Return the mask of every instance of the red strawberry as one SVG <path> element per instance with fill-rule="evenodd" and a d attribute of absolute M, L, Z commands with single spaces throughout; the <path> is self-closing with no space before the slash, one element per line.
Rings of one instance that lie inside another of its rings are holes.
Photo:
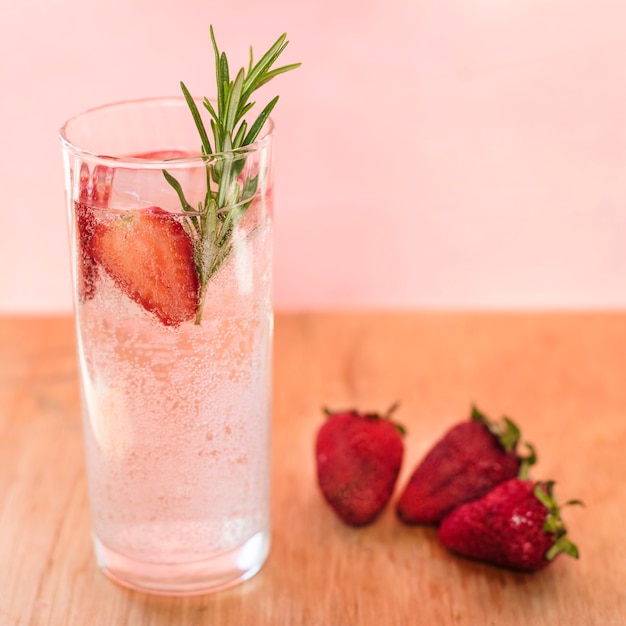
<path fill-rule="evenodd" d="M 79 177 L 79 199 L 75 204 L 75 213 L 77 236 L 78 262 L 77 266 L 78 278 L 78 294 L 81 302 L 92 299 L 95 294 L 98 275 L 98 267 L 91 253 L 91 240 L 95 226 L 95 217 L 92 206 L 106 207 L 109 199 L 113 173 L 112 169 L 99 164 L 95 166 L 92 175 L 87 164 L 83 162 L 81 166 Z"/>
<path fill-rule="evenodd" d="M 448 513 L 461 504 L 483 496 L 499 483 L 519 475 L 521 459 L 515 451 L 520 435 L 519 429 L 511 420 L 503 417 L 503 424 L 492 423 L 473 406 L 470 420 L 458 424 L 450 429 L 441 440 L 436 443 L 414 470 L 397 503 L 396 513 L 403 522 L 411 524 L 424 524 L 437 523 Z M 534 462 L 532 454 L 528 462 Z"/>
<path fill-rule="evenodd" d="M 389 420 L 393 407 L 385 416 L 359 413 L 355 410 L 335 413 L 327 412 L 328 418 L 317 433 L 316 446 L 317 476 L 319 485 L 326 500 L 343 521 L 351 525 L 358 526 L 370 523 L 379 515 L 391 497 L 400 468 L 403 455 L 403 428 Z"/>
<path fill-rule="evenodd" d="M 80 301 L 84 302 L 93 298 L 96 291 L 96 283 L 98 276 L 98 267 L 91 253 L 91 241 L 95 227 L 95 216 L 91 206 L 79 202 L 75 202 L 75 215 L 77 230 L 77 246 L 78 260 L 77 264 L 78 280 L 78 293 Z"/>
<path fill-rule="evenodd" d="M 198 276 L 195 268 L 193 244 L 190 237 L 177 217 L 157 207 L 152 207 L 122 214 L 107 221 L 100 221 L 96 226 L 91 239 L 91 250 L 94 258 L 127 296 L 157 317 L 164 325 L 175 326 L 193 318 L 197 311 L 199 285 Z"/>
<path fill-rule="evenodd" d="M 438 531 L 439 540 L 451 550 L 465 557 L 520 571 L 534 571 L 546 567 L 561 552 L 577 558 L 579 549 L 566 537 L 566 529 L 561 519 L 559 508 L 552 495 L 553 482 L 535 482 L 520 478 L 514 478 L 498 485 L 484 497 L 460 506 L 444 518 Z M 566 504 L 580 504 L 580 501 L 571 501 Z"/>

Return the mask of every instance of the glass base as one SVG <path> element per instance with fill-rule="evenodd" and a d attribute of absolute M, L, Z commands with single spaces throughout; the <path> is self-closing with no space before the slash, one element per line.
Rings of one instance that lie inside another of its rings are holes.
<path fill-rule="evenodd" d="M 268 555 L 270 543 L 269 531 L 261 531 L 237 548 L 209 559 L 179 564 L 161 564 L 135 560 L 109 549 L 94 535 L 94 548 L 99 567 L 110 579 L 123 586 L 146 593 L 161 595 L 176 596 L 196 595 L 210 593 L 231 587 L 252 577 L 260 570 Z"/>

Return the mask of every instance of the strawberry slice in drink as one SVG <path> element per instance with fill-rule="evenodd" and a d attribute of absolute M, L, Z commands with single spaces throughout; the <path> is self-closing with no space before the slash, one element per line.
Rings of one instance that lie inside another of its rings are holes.
<path fill-rule="evenodd" d="M 132 300 L 157 317 L 165 326 L 176 326 L 194 317 L 198 306 L 199 282 L 195 267 L 193 243 L 178 217 L 158 207 L 151 207 L 126 213 L 97 223 L 91 239 L 91 251 L 94 258 L 122 291 Z"/>
<path fill-rule="evenodd" d="M 77 263 L 78 283 L 78 293 L 80 302 L 82 303 L 93 298 L 96 292 L 96 283 L 99 274 L 97 265 L 91 253 L 91 241 L 96 223 L 96 219 L 92 207 L 86 204 L 79 202 L 75 202 L 75 215 L 77 230 L 77 247 L 78 259 Z"/>
<path fill-rule="evenodd" d="M 96 216 L 93 207 L 108 207 L 112 188 L 114 169 L 101 164 L 96 165 L 91 173 L 88 163 L 82 163 L 79 176 L 79 197 L 75 204 L 75 215 L 77 232 L 78 262 L 78 289 L 79 299 L 82 304 L 95 296 L 99 270 L 91 250 L 91 241 L 96 223 Z M 160 150 L 131 155 L 135 158 L 151 160 L 168 160 L 187 157 L 189 153 L 179 150 Z"/>
<path fill-rule="evenodd" d="M 93 207 L 106 207 L 110 196 L 113 173 L 113 169 L 97 164 L 91 174 L 87 164 L 82 162 L 79 178 L 79 199 L 75 204 L 75 215 L 77 232 L 78 266 L 78 292 L 80 301 L 84 302 L 93 298 L 96 291 L 96 284 L 98 277 L 98 267 L 91 253 L 91 239 L 95 228 L 96 220 Z"/>

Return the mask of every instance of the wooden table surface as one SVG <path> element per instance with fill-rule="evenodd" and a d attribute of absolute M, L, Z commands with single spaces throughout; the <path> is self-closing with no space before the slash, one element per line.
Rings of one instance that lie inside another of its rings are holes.
<path fill-rule="evenodd" d="M 391 314 L 278 315 L 276 323 L 273 484 L 273 547 L 268 563 L 258 575 L 242 585 L 214 595 L 179 598 L 152 597 L 118 587 L 97 570 L 91 549 L 72 321 L 69 317 L 0 318 L 0 625 L 108 626 L 213 625 L 343 626 L 354 625 L 599 625 L 626 624 L 626 314 Z M 402 404 L 396 416 L 408 429 L 401 483 L 431 443 L 455 422 L 466 418 L 472 401 L 493 418 L 505 413 L 520 424 L 527 439 L 534 442 L 540 455 L 533 477 L 555 479 L 558 499 L 582 498 L 587 506 L 567 508 L 563 514 L 582 555 L 578 561 L 563 556 L 540 574 L 519 574 L 454 557 L 438 544 L 434 528 L 411 528 L 398 523 L 391 505 L 373 526 L 355 529 L 344 526 L 324 504 L 315 483 L 313 445 L 323 406 L 383 410 L 396 400 Z"/>

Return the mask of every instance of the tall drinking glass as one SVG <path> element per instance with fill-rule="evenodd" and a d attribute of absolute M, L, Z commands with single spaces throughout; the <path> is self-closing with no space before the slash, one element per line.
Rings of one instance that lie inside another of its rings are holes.
<path fill-rule="evenodd" d="M 110 577 L 123 585 L 153 593 L 184 595 L 217 590 L 247 579 L 259 570 L 268 555 L 270 540 L 270 457 L 272 316 L 271 287 L 272 218 L 272 122 L 268 119 L 264 133 L 250 146 L 210 156 L 202 154 L 196 126 L 184 98 L 121 102 L 94 109 L 70 119 L 61 130 L 69 221 L 84 435 L 94 546 L 99 567 Z"/>

